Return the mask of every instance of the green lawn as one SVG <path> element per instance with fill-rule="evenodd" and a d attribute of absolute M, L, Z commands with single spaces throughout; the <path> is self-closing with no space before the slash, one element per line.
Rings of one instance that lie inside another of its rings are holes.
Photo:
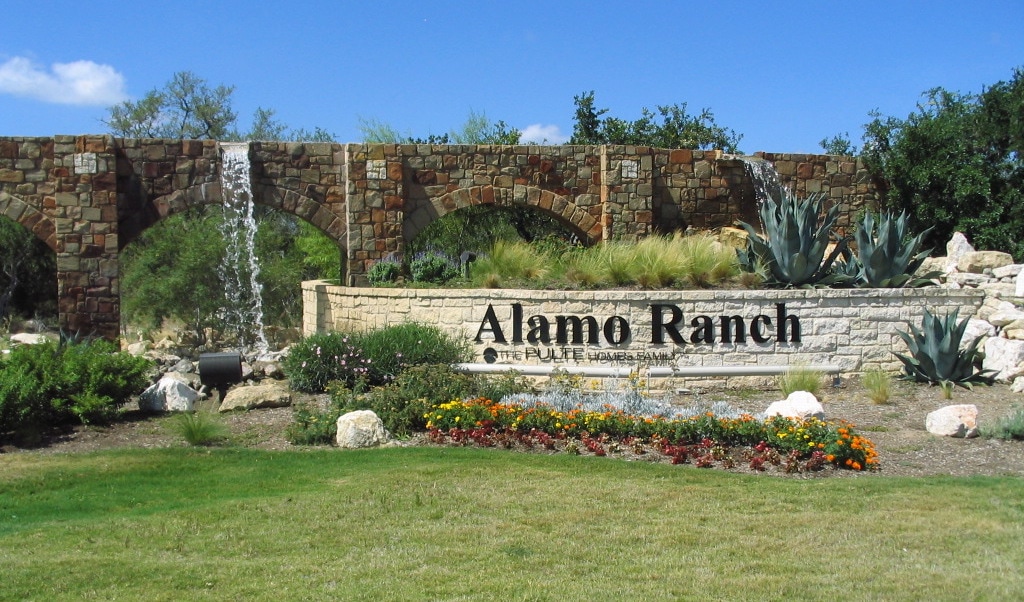
<path fill-rule="evenodd" d="M 1007 600 L 1024 598 L 1024 480 L 1012 478 L 891 478 L 874 475 L 804 480 L 730 474 L 715 470 L 588 457 L 531 455 L 480 449 L 406 448 L 355 452 L 332 450 L 269 452 L 240 449 L 177 449 L 116 451 L 82 455 L 0 454 L 0 600 L 677 600 Z"/>

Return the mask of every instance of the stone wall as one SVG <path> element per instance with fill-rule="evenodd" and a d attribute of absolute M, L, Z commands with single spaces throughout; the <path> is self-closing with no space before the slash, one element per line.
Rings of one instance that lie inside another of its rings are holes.
<path fill-rule="evenodd" d="M 660 291 L 569 291 L 349 288 L 313 281 L 304 283 L 304 334 L 329 331 L 361 331 L 410 321 L 435 325 L 452 335 L 471 343 L 476 362 L 482 362 L 489 348 L 501 363 L 525 364 L 632 366 L 724 366 L 816 364 L 836 365 L 845 373 L 860 372 L 873 366 L 893 371 L 902 367 L 891 351 L 906 349 L 896 330 L 907 330 L 907 323 L 920 324 L 923 309 L 944 313 L 958 308 L 962 316 L 974 315 L 985 299 L 984 290 L 906 289 Z M 557 316 L 595 317 L 597 344 L 573 343 L 571 333 L 565 342 L 557 342 Z M 550 327 L 551 343 L 529 342 L 529 332 L 544 320 L 529 321 L 532 316 L 544 316 Z M 672 306 L 679 309 L 681 343 L 674 343 L 662 325 L 672 322 Z M 514 342 L 516 303 L 521 307 L 521 343 Z M 607 342 L 622 336 L 622 322 L 629 324 L 629 338 L 618 345 Z M 506 343 L 496 341 L 494 325 L 498 324 Z M 728 337 L 723 337 L 722 316 L 728 317 Z M 691 325 L 693 320 L 711 329 L 704 331 Z M 799 341 L 791 340 L 798 325 Z M 712 342 L 699 339 L 710 334 Z"/>
<path fill-rule="evenodd" d="M 724 227 L 738 220 L 757 223 L 753 181 L 748 172 L 749 160 L 710 150 L 666 149 L 624 145 L 590 146 L 479 146 L 252 142 L 250 146 L 254 202 L 295 214 L 323 231 L 337 243 L 343 259 L 338 275 L 345 284 L 362 285 L 372 264 L 390 255 L 403 255 L 407 242 L 433 221 L 455 210 L 478 204 L 530 206 L 554 216 L 587 243 L 614 240 L 636 240 L 655 233 Z M 202 204 L 223 202 L 220 186 L 221 150 L 216 140 L 118 139 L 107 136 L 57 136 L 50 138 L 0 138 L 0 214 L 23 225 L 51 247 L 57 255 L 60 323 L 64 329 L 116 337 L 119 327 L 119 251 L 160 219 Z M 802 194 L 821 191 L 841 207 L 841 226 L 876 198 L 863 166 L 848 157 L 762 153 L 758 159 L 776 164 L 782 181 Z"/>

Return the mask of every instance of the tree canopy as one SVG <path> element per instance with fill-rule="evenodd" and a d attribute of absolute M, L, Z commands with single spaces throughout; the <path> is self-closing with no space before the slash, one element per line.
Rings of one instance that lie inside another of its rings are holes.
<path fill-rule="evenodd" d="M 731 129 L 718 125 L 711 110 L 705 107 L 698 115 L 687 114 L 687 103 L 680 103 L 656 107 L 657 113 L 644 106 L 640 118 L 632 121 L 610 116 L 603 117 L 609 109 L 596 109 L 594 91 L 574 96 L 575 110 L 573 133 L 569 143 L 576 145 L 622 144 L 649 146 L 663 148 L 718 149 L 731 153 L 739 152 L 738 145 L 743 136 Z"/>
<path fill-rule="evenodd" d="M 872 112 L 873 119 L 865 125 L 863 158 L 879 183 L 885 204 L 897 212 L 907 210 L 913 217 L 917 229 L 933 228 L 930 244 L 942 245 L 957 231 L 963 232 L 977 248 L 1004 250 L 1024 260 L 1024 214 L 1019 210 L 1024 204 L 1024 71 L 1016 68 L 1010 81 L 1000 81 L 976 95 L 958 93 L 936 88 L 925 93 L 923 102 L 905 120 Z"/>

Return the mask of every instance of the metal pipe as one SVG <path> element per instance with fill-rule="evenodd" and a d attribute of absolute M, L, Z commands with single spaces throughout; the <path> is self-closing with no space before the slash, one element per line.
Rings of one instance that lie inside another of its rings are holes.
<path fill-rule="evenodd" d="M 648 378 L 667 377 L 738 376 L 780 375 L 794 369 L 833 374 L 837 374 L 841 371 L 838 366 L 824 365 L 788 366 L 784 365 L 752 365 L 748 366 L 652 366 L 647 369 Z M 453 366 L 456 371 L 470 373 L 491 373 L 514 372 L 528 376 L 548 376 L 556 370 L 591 377 L 613 377 L 618 378 L 627 377 L 639 371 L 626 367 L 570 366 L 558 367 L 546 365 L 469 363 L 460 363 Z"/>

